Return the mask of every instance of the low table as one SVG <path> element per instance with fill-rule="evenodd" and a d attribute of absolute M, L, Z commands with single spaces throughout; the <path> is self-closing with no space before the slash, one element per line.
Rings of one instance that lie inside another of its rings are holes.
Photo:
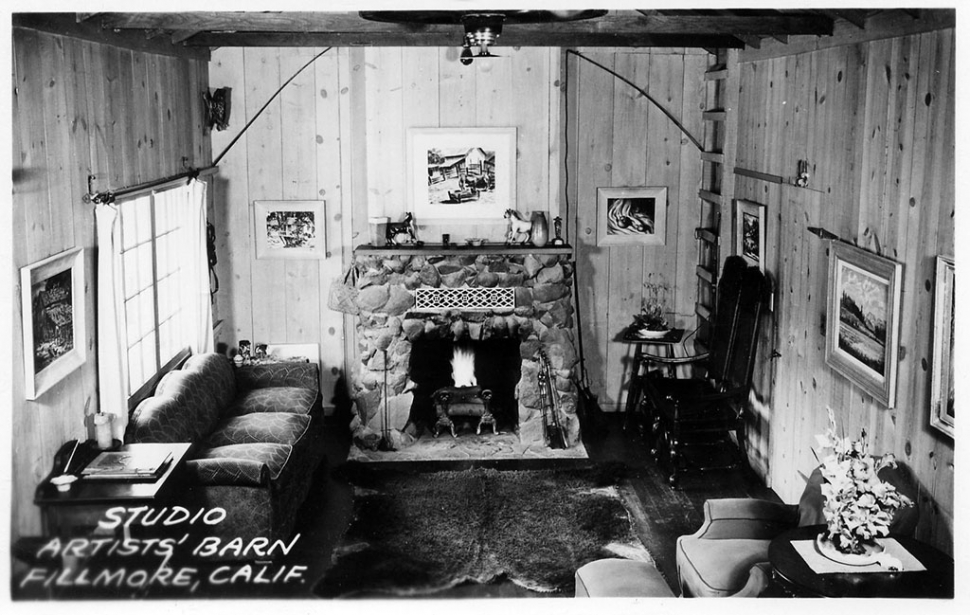
<path fill-rule="evenodd" d="M 662 352 L 664 357 L 669 358 L 673 357 L 673 347 L 683 341 L 684 329 L 669 329 L 663 337 L 651 338 L 643 338 L 638 336 L 632 327 L 627 327 L 615 341 L 633 345 L 634 351 L 625 407 L 625 414 L 624 429 L 629 428 L 635 416 L 642 414 L 641 402 L 642 398 L 642 380 L 646 375 L 645 371 L 651 360 L 649 355 L 645 355 L 643 350 L 645 346 L 653 346 L 659 348 Z M 641 428 L 648 428 L 652 417 L 641 419 Z M 668 377 L 674 377 L 674 368 L 668 365 L 667 370 Z"/>
<path fill-rule="evenodd" d="M 172 459 L 160 476 L 153 480 L 103 480 L 81 478 L 73 483 L 69 490 L 60 492 L 50 479 L 63 473 L 65 463 L 74 447 L 73 441 L 64 445 L 55 457 L 53 471 L 36 487 L 34 503 L 41 507 L 45 528 L 49 536 L 69 537 L 83 534 L 97 526 L 97 522 L 108 508 L 118 506 L 133 507 L 141 505 L 157 506 L 179 492 L 183 484 L 180 476 L 193 443 L 148 443 L 124 445 L 110 450 L 131 451 L 151 447 L 172 453 Z M 78 444 L 69 468 L 71 474 L 76 474 L 100 452 L 93 440 Z"/>
<path fill-rule="evenodd" d="M 797 528 L 783 533 L 770 543 L 768 555 L 775 581 L 791 595 L 802 597 L 949 598 L 954 597 L 954 561 L 949 556 L 929 545 L 905 536 L 890 535 L 925 567 L 926 571 L 835 573 L 816 573 L 796 550 L 792 543 L 801 540 L 814 540 L 825 528 L 824 524 Z"/>

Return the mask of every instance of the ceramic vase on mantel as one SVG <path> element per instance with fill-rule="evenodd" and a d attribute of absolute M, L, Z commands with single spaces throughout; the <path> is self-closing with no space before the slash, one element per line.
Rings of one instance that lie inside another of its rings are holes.
<path fill-rule="evenodd" d="M 548 243 L 549 237 L 549 232 L 548 223 L 545 212 L 539 211 L 531 213 L 531 242 L 536 247 L 543 247 Z"/>

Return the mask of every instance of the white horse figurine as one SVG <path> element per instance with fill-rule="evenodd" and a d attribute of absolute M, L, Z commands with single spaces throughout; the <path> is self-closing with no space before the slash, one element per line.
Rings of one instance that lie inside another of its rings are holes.
<path fill-rule="evenodd" d="M 522 219 L 518 211 L 510 209 L 506 209 L 504 216 L 508 221 L 508 230 L 506 238 L 506 244 L 509 245 L 516 243 L 517 238 L 519 244 L 523 245 L 529 241 L 531 237 L 531 221 Z M 523 240 L 518 238 L 522 235 L 526 236 Z"/>

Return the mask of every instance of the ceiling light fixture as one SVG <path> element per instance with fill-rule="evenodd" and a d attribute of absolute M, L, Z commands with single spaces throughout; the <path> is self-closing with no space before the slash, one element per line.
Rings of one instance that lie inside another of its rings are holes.
<path fill-rule="evenodd" d="M 501 33 L 505 19 L 505 15 L 498 13 L 468 13 L 463 15 L 461 20 L 464 27 L 463 49 L 460 58 L 461 64 L 468 65 L 476 58 L 497 57 L 489 52 L 489 46 L 494 44 Z M 478 47 L 479 51 L 476 55 L 472 51 L 471 47 Z"/>

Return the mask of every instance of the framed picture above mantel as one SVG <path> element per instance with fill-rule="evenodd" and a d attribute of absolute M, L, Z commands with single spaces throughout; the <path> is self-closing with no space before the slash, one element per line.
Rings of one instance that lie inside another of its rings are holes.
<path fill-rule="evenodd" d="M 21 269 L 25 382 L 25 395 L 27 400 L 35 400 L 86 361 L 86 335 L 84 293 L 84 250 L 76 247 Z"/>
<path fill-rule="evenodd" d="M 827 320 L 825 362 L 884 405 L 893 408 L 895 403 L 901 293 L 902 265 L 849 244 L 835 240 L 830 242 Z"/>
<path fill-rule="evenodd" d="M 412 212 L 419 223 L 451 220 L 467 223 L 504 223 L 504 212 L 509 209 L 516 209 L 516 127 L 461 127 L 455 128 L 410 128 L 407 132 L 407 170 L 408 210 Z"/>

